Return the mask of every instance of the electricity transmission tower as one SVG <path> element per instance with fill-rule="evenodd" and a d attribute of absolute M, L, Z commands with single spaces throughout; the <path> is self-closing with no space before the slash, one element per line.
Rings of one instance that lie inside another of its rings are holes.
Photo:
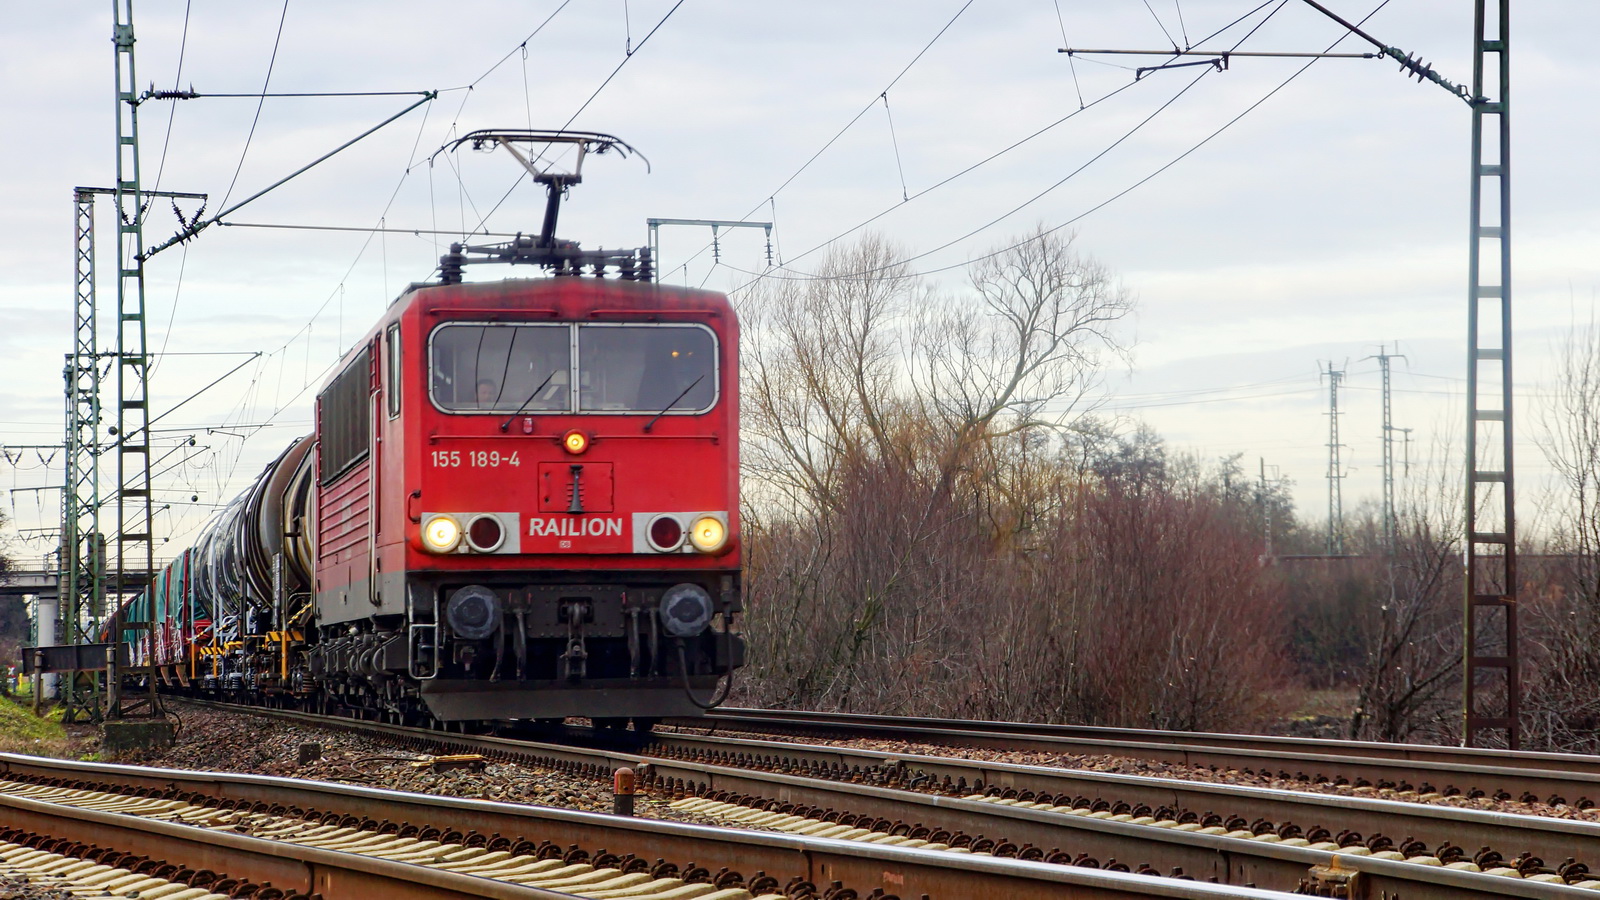
<path fill-rule="evenodd" d="M 1339 386 L 1345 376 L 1345 370 L 1335 370 L 1330 360 L 1323 374 L 1327 376 L 1329 387 L 1329 457 L 1327 477 L 1328 481 L 1328 530 L 1326 553 L 1330 556 L 1344 555 L 1344 536 L 1342 516 L 1342 481 L 1344 477 L 1341 459 L 1342 444 L 1340 440 L 1338 400 Z"/>
<path fill-rule="evenodd" d="M 1394 447 L 1397 434 L 1403 434 L 1408 441 L 1411 429 L 1394 427 L 1392 416 L 1391 360 L 1406 358 L 1400 354 L 1388 354 L 1385 346 L 1380 346 L 1380 353 L 1370 358 L 1379 361 L 1381 377 L 1382 427 L 1381 439 L 1382 449 L 1382 541 L 1392 569 L 1397 537 L 1396 490 Z"/>

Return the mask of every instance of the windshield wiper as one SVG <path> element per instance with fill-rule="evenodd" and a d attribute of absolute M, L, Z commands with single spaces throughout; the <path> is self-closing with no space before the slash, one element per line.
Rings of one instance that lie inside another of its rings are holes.
<path fill-rule="evenodd" d="M 644 426 L 643 431 L 649 433 L 656 421 L 660 419 L 666 412 L 670 410 L 704 379 L 705 375 L 703 374 L 698 377 L 674 398 Z"/>
<path fill-rule="evenodd" d="M 507 432 L 512 421 L 523 413 L 527 407 L 550 382 L 556 374 L 560 372 L 562 368 L 556 368 L 529 395 L 523 402 L 519 408 L 498 427 L 501 432 Z"/>

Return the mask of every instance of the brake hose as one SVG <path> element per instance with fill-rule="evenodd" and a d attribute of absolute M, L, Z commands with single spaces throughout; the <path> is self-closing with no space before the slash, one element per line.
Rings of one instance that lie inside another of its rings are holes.
<path fill-rule="evenodd" d="M 731 692 L 733 680 L 733 669 L 730 667 L 719 688 L 710 701 L 703 702 L 696 698 L 689 682 L 689 677 L 684 639 L 679 638 L 674 641 L 680 662 L 680 671 L 686 696 L 695 706 L 703 710 L 711 710 L 723 703 Z M 731 633 L 726 631 L 723 633 L 731 661 Z"/>

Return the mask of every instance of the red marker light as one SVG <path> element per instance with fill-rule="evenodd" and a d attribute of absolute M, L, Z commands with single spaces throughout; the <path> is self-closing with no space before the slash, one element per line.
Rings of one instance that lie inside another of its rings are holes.
<path fill-rule="evenodd" d="M 500 548 L 504 539 L 504 531 L 500 522 L 492 516 L 484 515 L 476 518 L 470 523 L 466 534 L 469 544 L 476 550 L 480 552 L 492 552 Z"/>
<path fill-rule="evenodd" d="M 677 549 L 681 546 L 683 538 L 683 528 L 677 519 L 671 516 L 663 515 L 655 518 L 649 525 L 649 538 L 655 548 L 663 552 L 669 552 Z"/>

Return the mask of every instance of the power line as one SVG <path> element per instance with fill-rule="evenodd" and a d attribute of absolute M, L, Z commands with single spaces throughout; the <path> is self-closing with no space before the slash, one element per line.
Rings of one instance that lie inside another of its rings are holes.
<path fill-rule="evenodd" d="M 262 88 L 263 93 L 252 121 L 252 124 L 233 177 L 220 205 L 225 207 L 240 174 L 264 106 L 265 94 L 270 81 L 280 43 L 287 12 L 289 0 L 284 0 L 283 6 L 267 71 Z"/>
<path fill-rule="evenodd" d="M 1075 62 L 1069 55 L 1069 71 L 1072 77 L 1074 88 L 1078 98 L 1080 109 L 1084 106 L 1083 97 L 1075 67 Z M 1067 38 L 1060 6 L 1060 0 L 1054 0 L 1054 6 L 1062 39 L 1062 45 L 1067 47 L 1070 43 Z"/>
<path fill-rule="evenodd" d="M 1077 80 L 1073 55 L 1068 54 L 1069 69 L 1073 74 L 1075 89 L 1078 95 L 1079 103 L 1079 110 L 1062 117 L 1038 130 L 967 167 L 923 190 L 914 195 L 903 197 L 903 203 L 919 198 L 969 173 L 1018 148 L 1073 118 L 1076 114 L 1096 105 L 1119 94 L 1136 82 L 1130 82 L 1102 96 L 1091 103 L 1085 104 Z M 817 246 L 812 248 L 788 260 L 792 262 L 810 254 L 821 248 L 855 232 L 897 209 L 900 205 L 895 205 L 887 208 L 875 215 Z M 1257 13 L 1274 2 L 1278 2 L 1278 9 L 1286 5 L 1286 0 L 1266 0 L 1246 13 L 1208 35 L 1201 41 L 1209 40 L 1231 29 Z M 849 123 L 806 163 L 807 167 L 812 162 L 858 120 L 861 114 L 859 114 Z M 1064 45 L 1068 42 L 1060 9 L 1059 0 L 1055 0 L 1055 7 Z M 769 201 L 790 182 L 806 168 L 803 167 L 793 175 L 769 197 Z M 1236 47 L 1257 30 L 1265 20 L 1250 30 L 1235 46 Z M 934 37 L 935 42 L 954 21 L 954 18 Z M 932 46 L 931 40 L 916 57 L 919 58 Z M 702 250 L 691 256 L 687 262 L 691 262 L 707 249 L 702 247 Z M 887 87 L 882 95 L 887 112 Z M 911 67 L 908 65 L 896 78 L 896 82 Z M 1265 18 L 1269 19 L 1279 10 L 1275 10 Z M 965 10 L 965 6 L 957 13 L 957 17 Z M 745 272 L 751 275 L 759 275 L 763 273 Z M 745 285 L 735 290 L 741 290 L 749 285 Z M 1116 66 L 1120 68 L 1128 69 L 1132 67 Z M 897 159 L 898 163 L 898 148 L 896 147 Z M 753 209 L 747 216 L 754 214 Z M 779 268 L 787 268 L 786 264 Z"/>
<path fill-rule="evenodd" d="M 520 51 L 526 49 L 528 42 L 538 35 L 552 20 L 570 4 L 571 0 L 564 0 L 561 4 L 554 10 L 526 37 L 519 44 L 497 61 L 465 87 L 468 91 L 480 83 Z"/>
<path fill-rule="evenodd" d="M 217 224 L 227 227 L 265 229 L 368 233 L 385 233 L 419 235 L 458 235 L 462 232 L 453 230 L 395 227 L 361 226 L 333 226 L 287 223 L 260 223 L 223 221 Z M 517 233 L 481 231 L 472 234 L 481 237 L 516 237 Z"/>
<path fill-rule="evenodd" d="M 881 96 L 883 102 L 890 133 L 896 163 L 902 189 L 902 202 L 909 202 L 903 167 L 897 138 L 895 133 L 894 124 L 886 91 Z"/>
<path fill-rule="evenodd" d="M 844 231 L 782 263 L 779 268 L 786 269 L 793 263 L 865 227 L 899 209 L 907 203 L 914 201 L 957 180 L 1042 136 L 1081 114 L 1135 86 L 1139 81 L 1130 81 L 1086 104 L 1081 102 L 1078 108 L 968 166 L 884 209 Z M 747 271 L 724 263 L 727 267 L 758 278 L 768 274 Z M 709 244 L 685 261 L 690 262 L 710 248 Z M 793 276 L 777 275 L 770 277 L 788 278 Z M 734 290 L 742 290 L 750 285 L 746 284 Z M 774 200 L 769 197 L 768 204 Z"/>
<path fill-rule="evenodd" d="M 1145 6 L 1157 23 L 1163 34 L 1172 45 L 1175 52 L 1178 46 L 1177 41 L 1173 39 L 1166 27 L 1154 10 L 1150 5 L 1149 0 L 1143 0 Z"/>
<path fill-rule="evenodd" d="M 1114 411 L 1124 411 L 1229 402 L 1237 402 L 1300 395 L 1306 395 L 1315 389 L 1311 386 L 1307 386 L 1279 391 L 1248 395 L 1174 400 L 1170 402 L 1153 402 L 1117 403 L 1115 399 L 1108 401 L 1108 405 L 1102 408 Z"/>
<path fill-rule="evenodd" d="M 1190 46 L 1185 23 L 1181 8 L 1181 0 L 1174 0 L 1174 4 L 1180 24 L 1180 30 L 1184 39 L 1184 44 L 1186 48 Z"/>
<path fill-rule="evenodd" d="M 888 84 L 815 152 L 762 201 L 741 217 L 741 221 L 749 219 L 753 215 L 763 206 L 775 203 L 775 198 L 805 171 L 860 120 L 882 97 L 887 112 L 887 92 L 895 86 L 954 24 L 972 4 L 973 0 L 968 0 L 956 12 L 891 80 Z M 903 198 L 902 203 L 907 202 L 947 183 L 949 179 L 915 195 L 906 196 L 904 190 L 904 180 L 902 172 Z M 693 261 L 710 249 L 711 245 L 707 244 L 684 261 L 684 266 Z M 895 207 L 891 207 L 851 230 L 856 230 L 892 211 Z M 723 264 L 730 269 L 759 277 L 762 273 L 749 272 L 734 266 Z M 1037 136 L 1037 132 L 1007 150 L 1003 153 Z M 1060 20 L 1059 0 L 1055 0 L 1059 23 Z M 990 160 L 985 159 L 971 168 L 979 167 Z M 735 289 L 735 292 L 749 286 L 747 284 Z M 1063 119 L 1046 128 L 1060 124 Z M 898 147 L 896 147 L 897 162 L 898 164 Z M 1082 106 L 1080 92 L 1080 107 Z M 1064 37 L 1064 23 L 1062 29 Z"/>
<path fill-rule="evenodd" d="M 972 4 L 973 0 L 967 0 L 945 24 L 894 77 L 890 82 L 843 127 L 774 190 L 769 193 L 769 197 L 775 197 L 804 172 L 877 103 L 878 98 L 894 87 L 949 29 Z M 765 202 L 764 200 L 742 218 L 747 218 L 755 213 Z"/>
<path fill-rule="evenodd" d="M 176 91 L 181 81 L 183 66 L 186 56 L 187 34 L 190 18 L 192 0 L 186 0 L 178 61 L 174 78 L 174 90 Z M 166 160 L 176 114 L 177 106 L 170 107 L 162 151 L 154 186 L 154 190 L 159 190 Z"/>
<path fill-rule="evenodd" d="M 935 248 L 880 267 L 855 273 L 844 277 L 857 277 L 876 273 L 924 258 L 970 238 L 1003 221 L 1062 186 L 1130 138 L 1189 91 L 1213 70 L 1208 69 L 1203 71 L 1188 84 L 1099 152 L 1048 187 L 994 219 L 970 231 Z M 828 246 L 867 224 L 862 223 L 815 246 L 791 259 L 791 263 Z M 766 274 L 759 277 L 807 281 L 822 277 L 809 273 L 795 274 Z M 1132 86 L 1136 82 L 1127 84 L 1089 105 L 1093 106 Z M 1046 233 L 1052 233 L 1065 226 L 1057 226 Z M 744 290 L 749 284 L 739 286 L 735 291 Z M 885 211 L 867 222 L 875 220 L 889 211 Z M 946 181 L 952 180 L 964 173 L 959 173 Z M 1076 115 L 1081 109 L 1068 116 Z"/>
<path fill-rule="evenodd" d="M 673 15 L 683 4 L 686 0 L 678 0 L 673 6 L 639 42 L 637 46 L 633 46 L 602 82 L 557 131 L 562 133 L 591 104 L 633 57 Z M 523 171 L 489 212 L 481 217 L 473 232 L 482 228 L 488 217 L 493 215 L 528 175 L 528 171 Z"/>
<path fill-rule="evenodd" d="M 1089 216 L 1152 180 L 1206 145 L 1293 82 L 1319 60 L 1314 57 L 1266 94 L 1218 128 L 1153 172 L 1085 211 L 1043 232 L 1048 236 Z M 950 241 L 935 248 L 882 266 L 849 274 L 841 277 L 863 277 L 924 258 L 946 249 L 969 236 Z M 965 267 L 1015 249 L 1026 241 L 1012 244 L 971 258 L 962 262 L 923 270 L 916 274 L 927 275 Z M 783 275 L 771 273 L 747 273 L 755 276 L 752 280 L 735 288 L 734 293 L 747 289 L 763 278 L 779 278 L 787 280 L 813 280 L 819 276 L 807 273 L 796 275 Z M 1348 31 L 1326 47 L 1326 53 L 1351 36 Z M 1390 0 L 1386 0 L 1359 22 L 1363 23 L 1387 6 Z M 1282 8 L 1285 2 L 1280 2 L 1277 8 L 1252 30 L 1251 35 Z"/>

